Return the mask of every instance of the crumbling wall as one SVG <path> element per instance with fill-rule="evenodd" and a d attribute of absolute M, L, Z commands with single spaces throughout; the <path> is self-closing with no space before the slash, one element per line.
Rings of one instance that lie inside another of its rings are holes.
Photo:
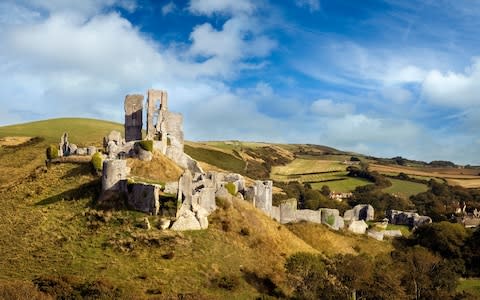
<path fill-rule="evenodd" d="M 271 216 L 272 204 L 272 189 L 273 185 L 272 181 L 268 180 L 266 181 L 255 181 L 255 184 L 253 188 L 254 191 L 252 195 L 254 207 L 261 209 L 267 216 Z"/>
<path fill-rule="evenodd" d="M 415 212 L 408 212 L 396 210 L 390 210 L 388 211 L 387 212 L 387 219 L 388 217 L 390 223 L 392 224 L 401 225 L 406 225 L 412 227 L 417 227 L 426 224 L 432 223 L 432 219 L 430 217 L 426 216 L 422 216 Z"/>
<path fill-rule="evenodd" d="M 346 222 L 350 222 L 362 220 L 367 221 L 374 220 L 374 209 L 371 205 L 367 204 L 359 204 L 349 210 L 345 211 L 344 215 L 344 219 Z"/>
<path fill-rule="evenodd" d="M 125 138 L 126 142 L 138 140 L 142 140 L 143 112 L 143 103 L 144 95 L 135 94 L 133 95 L 127 95 L 124 102 L 125 116 Z"/>
<path fill-rule="evenodd" d="M 150 140 L 155 140 L 160 142 L 155 144 L 157 149 L 164 154 L 166 150 L 167 144 L 167 124 L 166 115 L 168 111 L 168 96 L 166 91 L 150 89 L 148 90 L 147 107 L 147 134 L 146 138 Z"/>
<path fill-rule="evenodd" d="M 135 183 L 131 183 L 127 185 L 128 195 L 128 205 L 133 209 L 154 215 L 158 214 L 160 206 L 159 197 L 161 186 L 153 184 Z"/>
<path fill-rule="evenodd" d="M 103 162 L 102 181 L 102 192 L 109 191 L 115 191 L 122 192 L 126 191 L 126 185 L 127 177 L 131 169 L 128 168 L 125 160 L 106 160 Z"/>

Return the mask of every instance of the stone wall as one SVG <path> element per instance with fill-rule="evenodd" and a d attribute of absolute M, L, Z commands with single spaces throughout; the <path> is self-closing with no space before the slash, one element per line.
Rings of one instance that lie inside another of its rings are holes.
<path fill-rule="evenodd" d="M 301 209 L 303 210 L 297 210 L 296 213 L 296 222 L 305 221 L 320 224 L 322 223 L 321 212 L 321 210 L 320 210 Z"/>
<path fill-rule="evenodd" d="M 125 99 L 124 105 L 125 113 L 125 124 L 124 122 L 125 130 L 125 140 L 128 142 L 142 139 L 143 115 L 143 102 L 144 96 L 136 94 L 134 95 L 127 95 Z"/>
<path fill-rule="evenodd" d="M 282 201 L 279 208 L 280 212 L 280 223 L 282 224 L 296 222 L 297 218 L 296 214 L 297 212 L 297 200 L 293 198 L 294 199 L 290 199 Z"/>

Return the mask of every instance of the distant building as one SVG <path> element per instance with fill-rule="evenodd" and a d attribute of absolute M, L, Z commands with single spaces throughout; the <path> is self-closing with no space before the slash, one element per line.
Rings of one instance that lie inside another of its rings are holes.
<path fill-rule="evenodd" d="M 335 200 L 340 202 L 351 197 L 352 197 L 353 194 L 351 192 L 345 193 L 335 192 L 331 192 L 329 196 L 330 199 Z"/>

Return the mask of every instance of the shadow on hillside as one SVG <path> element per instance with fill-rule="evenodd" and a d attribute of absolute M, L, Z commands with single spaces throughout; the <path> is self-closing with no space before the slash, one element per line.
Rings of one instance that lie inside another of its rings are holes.
<path fill-rule="evenodd" d="M 92 168 L 90 164 L 81 164 L 70 170 L 64 175 L 60 178 L 62 179 L 66 179 L 83 175 L 88 175 L 92 174 Z"/>
<path fill-rule="evenodd" d="M 101 189 L 101 179 L 96 179 L 96 180 L 86 183 L 74 189 L 68 190 L 59 194 L 49 197 L 39 201 L 34 205 L 47 205 L 61 201 L 69 201 L 79 199 L 89 198 L 93 199 L 97 199 L 100 193 Z"/>
<path fill-rule="evenodd" d="M 278 298 L 284 298 L 285 296 L 281 289 L 269 278 L 260 276 L 256 273 L 252 271 L 245 270 L 243 272 L 243 276 L 246 282 L 253 287 L 260 293 L 265 295 L 272 296 Z"/>

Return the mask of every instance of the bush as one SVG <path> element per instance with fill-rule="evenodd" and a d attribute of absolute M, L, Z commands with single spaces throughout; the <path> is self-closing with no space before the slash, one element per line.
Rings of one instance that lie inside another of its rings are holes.
<path fill-rule="evenodd" d="M 95 171 L 101 171 L 103 168 L 103 159 L 102 155 L 98 152 L 97 152 L 92 156 L 91 161 L 91 163 Z"/>
<path fill-rule="evenodd" d="M 213 283 L 220 288 L 230 291 L 231 291 L 235 289 L 239 286 L 240 282 L 238 277 L 237 276 L 229 275 L 225 275 L 223 276 L 217 277 L 212 280 Z"/>
<path fill-rule="evenodd" d="M 147 150 L 145 151 L 153 152 L 153 141 L 151 140 L 143 140 L 138 143 L 142 149 Z"/>
<path fill-rule="evenodd" d="M 59 152 L 56 146 L 54 145 L 50 145 L 46 150 L 46 155 L 47 159 L 51 160 L 52 159 L 58 158 L 59 154 L 57 153 Z"/>
<path fill-rule="evenodd" d="M 244 227 L 242 229 L 241 227 L 240 234 L 244 236 L 249 236 L 250 234 L 250 230 L 248 228 Z"/>
<path fill-rule="evenodd" d="M 232 201 L 223 197 L 216 197 L 215 200 L 217 206 L 225 210 L 229 209 L 232 205 Z"/>
<path fill-rule="evenodd" d="M 234 196 L 236 195 L 236 187 L 234 183 L 230 182 L 229 181 L 226 185 L 225 183 L 225 187 L 230 194 Z"/>

